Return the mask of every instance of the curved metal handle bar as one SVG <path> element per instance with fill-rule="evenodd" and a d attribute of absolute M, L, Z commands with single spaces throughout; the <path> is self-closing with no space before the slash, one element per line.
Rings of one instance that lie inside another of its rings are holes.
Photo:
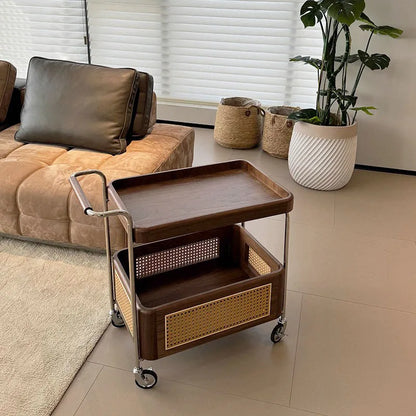
<path fill-rule="evenodd" d="M 70 177 L 70 183 L 86 215 L 104 218 L 107 259 L 110 285 L 110 293 L 111 309 L 110 313 L 114 312 L 114 307 L 115 297 L 114 293 L 113 262 L 111 251 L 111 244 L 109 228 L 109 217 L 114 216 L 121 216 L 125 218 L 127 222 L 127 233 L 129 273 L 131 301 L 132 309 L 133 333 L 133 338 L 136 354 L 136 368 L 140 368 L 140 347 L 138 337 L 138 325 L 135 296 L 136 292 L 135 287 L 134 253 L 133 230 L 133 221 L 129 212 L 125 210 L 108 210 L 108 197 L 107 180 L 104 174 L 98 170 L 87 170 L 74 173 Z M 93 174 L 100 176 L 102 180 L 104 209 L 103 211 L 94 211 L 81 186 L 77 178 L 83 176 Z"/>
<path fill-rule="evenodd" d="M 77 178 L 83 176 L 94 174 L 98 175 L 101 177 L 103 184 L 103 188 L 104 190 L 103 195 L 104 201 L 108 200 L 107 195 L 107 181 L 105 175 L 101 171 L 95 170 L 87 170 L 83 171 L 77 172 L 71 175 L 69 180 L 74 191 L 83 209 L 84 213 L 89 209 L 93 209 L 81 186 Z"/>

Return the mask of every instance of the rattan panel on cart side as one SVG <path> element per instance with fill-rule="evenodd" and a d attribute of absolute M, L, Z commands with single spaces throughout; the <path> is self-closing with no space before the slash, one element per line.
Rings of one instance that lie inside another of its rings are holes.
<path fill-rule="evenodd" d="M 176 312 L 165 316 L 165 349 L 168 350 L 229 329 L 270 315 L 271 291 L 271 283 L 218 299 Z"/>
<path fill-rule="evenodd" d="M 133 326 L 132 311 L 131 302 L 125 289 L 121 282 L 120 278 L 117 272 L 115 272 L 115 292 L 117 304 L 123 316 L 126 325 L 129 330 L 131 335 L 133 335 Z"/>

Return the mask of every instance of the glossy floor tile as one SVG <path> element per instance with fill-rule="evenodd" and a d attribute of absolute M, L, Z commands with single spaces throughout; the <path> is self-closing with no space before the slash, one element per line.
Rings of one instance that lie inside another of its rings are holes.
<path fill-rule="evenodd" d="M 416 276 L 413 265 L 416 254 L 416 243 L 412 241 L 391 239 L 320 226 L 313 226 L 291 221 L 290 230 L 290 243 L 288 277 L 288 286 L 289 290 L 332 298 L 416 313 Z M 247 229 L 273 254 L 282 262 L 283 256 L 283 237 L 284 223 L 268 219 L 262 219 L 246 223 Z"/>
<path fill-rule="evenodd" d="M 415 378 L 416 370 L 416 315 L 412 314 L 304 295 L 303 299 L 301 321 L 291 402 L 291 406 L 333 416 L 367 416 L 371 415 L 384 416 L 410 416 L 416 414 L 415 394 L 416 384 Z"/>
<path fill-rule="evenodd" d="M 127 416 L 157 415 L 164 416 L 210 416 L 214 415 L 223 416 L 237 415 L 242 416 L 260 415 L 265 416 L 312 416 L 317 414 L 302 411 L 256 400 L 252 400 L 242 397 L 214 392 L 174 381 L 165 381 L 160 384 L 159 388 L 147 391 L 136 388 L 131 378 L 131 373 L 123 370 L 105 367 L 98 377 L 88 395 L 76 413 L 75 416 L 89 416 L 93 415 L 108 416 L 120 415 Z"/>
<path fill-rule="evenodd" d="M 291 178 L 287 167 L 287 161 L 272 157 L 265 152 L 260 150 L 260 148 L 256 148 L 244 150 L 230 149 L 219 146 L 213 138 L 213 130 L 196 128 L 196 135 L 193 166 L 238 159 L 248 160 L 265 173 L 273 177 L 282 177 Z"/>
<path fill-rule="evenodd" d="M 356 171 L 349 185 L 341 192 L 335 193 L 335 226 L 343 230 L 349 230 L 362 234 L 414 241 L 416 240 L 416 223 L 415 219 L 416 205 L 416 177 L 376 172 Z"/>
<path fill-rule="evenodd" d="M 88 393 L 89 391 L 103 367 L 102 365 L 86 362 L 80 370 L 58 405 L 53 412 L 51 416 L 60 416 L 73 415 L 77 410 Z"/>
<path fill-rule="evenodd" d="M 318 192 L 298 186 L 290 177 L 286 161 L 271 157 L 260 149 L 240 150 L 225 149 L 214 142 L 213 130 L 196 129 L 195 165 L 238 159 L 247 159 L 295 195 L 295 206 L 291 215 L 288 290 L 288 336 L 280 344 L 272 345 L 269 338 L 273 323 L 268 323 L 150 363 L 158 373 L 159 381 L 154 390 L 144 391 L 135 387 L 131 370 L 134 364 L 132 339 L 126 329 L 108 328 L 54 413 L 61 416 L 112 415 L 197 415 L 334 416 L 416 416 L 414 393 L 416 389 L 416 276 L 414 265 L 416 257 L 416 177 L 356 170 L 349 185 L 337 192 Z M 279 259 L 283 259 L 284 215 L 245 223 L 247 229 Z"/>

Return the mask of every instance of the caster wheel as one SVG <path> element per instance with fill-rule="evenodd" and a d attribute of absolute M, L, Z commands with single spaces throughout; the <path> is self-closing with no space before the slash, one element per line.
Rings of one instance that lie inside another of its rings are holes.
<path fill-rule="evenodd" d="M 141 373 L 136 375 L 135 378 L 135 382 L 137 386 L 143 389 L 148 389 L 152 388 L 156 385 L 157 381 L 158 380 L 157 375 L 153 370 L 149 369 L 145 369 L 141 371 Z"/>
<path fill-rule="evenodd" d="M 113 326 L 118 327 L 124 327 L 125 325 L 125 324 L 121 315 L 119 311 L 114 311 L 114 314 L 111 315 L 111 322 Z"/>
<path fill-rule="evenodd" d="M 271 334 L 271 340 L 273 343 L 277 343 L 281 341 L 284 338 L 286 326 L 286 322 L 282 322 L 280 320 L 273 330 Z"/>

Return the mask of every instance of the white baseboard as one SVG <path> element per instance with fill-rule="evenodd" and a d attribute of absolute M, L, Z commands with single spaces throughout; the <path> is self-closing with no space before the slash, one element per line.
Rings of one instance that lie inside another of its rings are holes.
<path fill-rule="evenodd" d="M 175 103 L 164 102 L 160 100 L 157 107 L 157 117 L 159 120 L 174 121 L 185 123 L 207 125 L 214 126 L 217 106 L 215 105 L 202 105 Z"/>

